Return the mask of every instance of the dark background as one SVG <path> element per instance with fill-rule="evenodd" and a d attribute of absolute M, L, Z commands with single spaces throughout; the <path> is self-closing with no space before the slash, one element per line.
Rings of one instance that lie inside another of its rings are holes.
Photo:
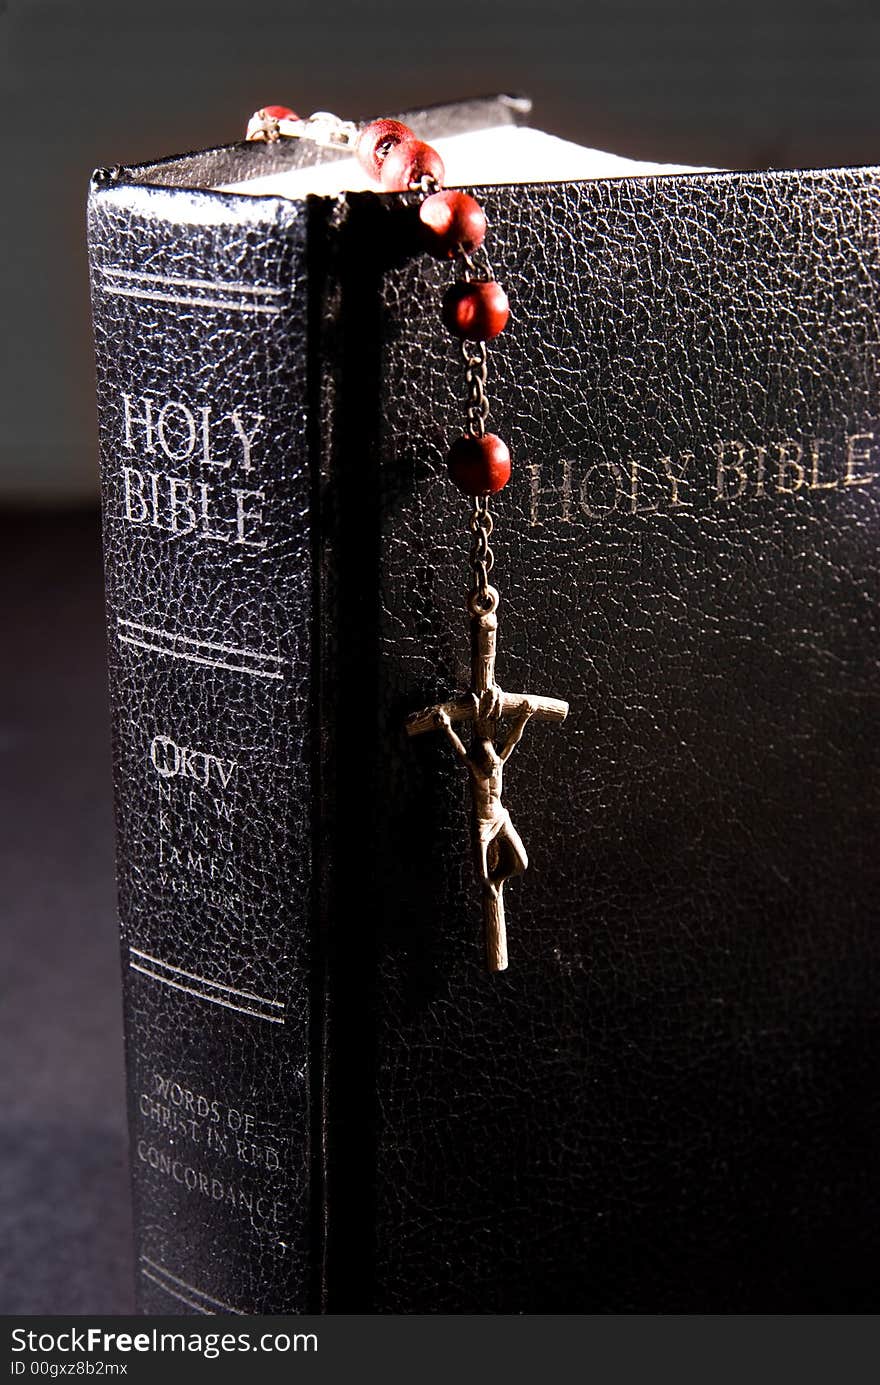
<path fill-rule="evenodd" d="M 0 6 L 3 366 L 0 380 L 0 558 L 5 635 L 0 644 L 0 855 L 3 908 L 0 1198 L 0 1312 L 126 1312 L 131 1302 L 119 993 L 112 869 L 112 824 L 96 498 L 97 468 L 83 219 L 87 177 L 95 165 L 134 161 L 239 138 L 253 108 L 280 101 L 304 113 L 320 108 L 356 118 L 502 89 L 534 97 L 533 123 L 580 142 L 647 159 L 735 167 L 880 163 L 880 7 L 865 0 L 654 4 L 647 0 L 468 0 L 429 5 L 388 1 L 301 4 L 299 0 L 171 2 L 23 0 Z"/>

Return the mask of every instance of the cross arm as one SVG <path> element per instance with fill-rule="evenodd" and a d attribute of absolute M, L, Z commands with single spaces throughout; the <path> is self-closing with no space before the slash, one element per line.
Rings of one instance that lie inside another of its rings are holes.
<path fill-rule="evenodd" d="M 515 715 L 526 703 L 530 709 L 531 716 L 538 720 L 561 722 L 565 720 L 569 710 L 569 704 L 565 701 L 540 696 L 502 692 L 500 696 L 502 716 Z M 455 699 L 429 707 L 410 716 L 405 723 L 407 735 L 415 736 L 437 729 L 436 714 L 440 710 L 445 711 L 453 723 L 474 719 L 474 703 L 469 699 Z"/>

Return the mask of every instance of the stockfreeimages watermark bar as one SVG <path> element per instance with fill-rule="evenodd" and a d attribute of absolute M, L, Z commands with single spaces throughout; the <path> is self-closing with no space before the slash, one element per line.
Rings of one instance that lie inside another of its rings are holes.
<path fill-rule="evenodd" d="M 318 1334 L 314 1331 L 296 1330 L 293 1325 L 267 1330 L 247 1330 L 221 1331 L 139 1324 L 135 1331 L 89 1325 L 54 1328 L 12 1327 L 10 1335 L 10 1374 L 13 1378 L 38 1375 L 52 1377 L 68 1375 L 128 1375 L 126 1357 L 196 1356 L 209 1361 L 237 1354 L 281 1354 L 318 1352 Z"/>
<path fill-rule="evenodd" d="M 90 1327 L 82 1329 L 71 1328 L 57 1333 L 16 1328 L 12 1329 L 12 1352 L 19 1352 L 87 1352 L 104 1351 L 132 1352 L 193 1351 L 208 1356 L 237 1351 L 271 1350 L 283 1352 L 318 1350 L 317 1334 L 312 1332 L 266 1332 L 255 1340 L 249 1332 L 199 1334 L 180 1331 L 164 1332 L 154 1327 L 133 1333 Z"/>
<path fill-rule="evenodd" d="M 645 1385 L 674 1368 L 679 1385 L 775 1384 L 792 1378 L 837 1380 L 843 1361 L 848 1385 L 874 1385 L 880 1338 L 877 1316 L 687 1315 L 358 1315 L 183 1318 L 21 1317 L 4 1319 L 6 1355 L 0 1374 L 11 1380 L 103 1376 L 143 1385 L 199 1385 L 232 1380 L 264 1385 L 360 1380 L 379 1371 L 384 1384 L 450 1385 L 503 1378 L 508 1384 L 545 1379 L 564 1385 Z"/>

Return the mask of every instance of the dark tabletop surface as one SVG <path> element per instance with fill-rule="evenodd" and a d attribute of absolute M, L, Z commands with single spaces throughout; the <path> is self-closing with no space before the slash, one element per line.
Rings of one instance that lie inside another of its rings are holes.
<path fill-rule="evenodd" d="M 3 890 L 0 985 L 0 1109 L 3 1115 L 0 1176 L 0 1312 L 11 1314 L 120 1314 L 133 1311 L 133 1280 L 125 1121 L 119 965 L 115 911 L 110 753 L 98 519 L 91 511 L 62 514 L 10 513 L 0 517 L 3 622 L 7 625 L 0 658 L 0 878 Z"/>

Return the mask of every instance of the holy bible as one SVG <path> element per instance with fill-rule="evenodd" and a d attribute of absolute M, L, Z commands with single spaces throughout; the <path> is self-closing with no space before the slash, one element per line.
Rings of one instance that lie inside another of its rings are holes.
<path fill-rule="evenodd" d="M 877 538 L 880 531 L 880 171 L 669 172 L 598 157 L 526 126 L 527 103 L 502 97 L 406 116 L 447 157 L 447 183 L 471 186 L 489 215 L 488 254 L 512 301 L 512 322 L 490 352 L 491 422 L 513 453 L 513 480 L 495 502 L 499 681 L 568 702 L 564 724 L 529 726 L 509 765 L 505 799 L 532 864 L 506 891 L 509 970 L 487 974 L 461 767 L 443 734 L 406 735 L 407 719 L 468 687 L 468 507 L 446 477 L 443 457 L 461 422 L 461 362 L 437 315 L 450 270 L 414 245 L 411 198 L 364 191 L 350 158 L 294 140 L 231 146 L 94 175 L 88 205 L 96 341 L 130 1126 L 141 1307 L 152 1314 L 873 1311 L 880 1238 L 880 1007 Z"/>

